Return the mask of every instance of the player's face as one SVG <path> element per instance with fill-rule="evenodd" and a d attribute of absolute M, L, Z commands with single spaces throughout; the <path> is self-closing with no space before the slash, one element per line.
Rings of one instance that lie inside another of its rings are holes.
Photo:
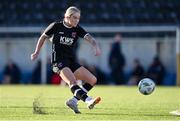
<path fill-rule="evenodd" d="M 80 18 L 80 13 L 77 12 L 73 14 L 69 17 L 69 23 L 72 27 L 76 27 L 79 22 Z"/>

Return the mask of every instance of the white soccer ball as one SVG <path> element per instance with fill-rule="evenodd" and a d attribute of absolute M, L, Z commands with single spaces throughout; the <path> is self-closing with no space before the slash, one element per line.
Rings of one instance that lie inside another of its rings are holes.
<path fill-rule="evenodd" d="M 151 94 L 154 90 L 155 88 L 155 84 L 153 80 L 149 78 L 145 78 L 141 80 L 140 81 L 138 85 L 139 90 L 143 95 L 147 95 Z"/>

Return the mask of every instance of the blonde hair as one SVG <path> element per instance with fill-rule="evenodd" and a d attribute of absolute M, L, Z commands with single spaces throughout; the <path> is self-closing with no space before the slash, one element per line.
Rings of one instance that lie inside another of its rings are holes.
<path fill-rule="evenodd" d="M 77 7 L 73 6 L 72 6 L 68 8 L 65 13 L 65 17 L 69 17 L 73 14 L 77 12 L 80 13 L 80 11 Z"/>

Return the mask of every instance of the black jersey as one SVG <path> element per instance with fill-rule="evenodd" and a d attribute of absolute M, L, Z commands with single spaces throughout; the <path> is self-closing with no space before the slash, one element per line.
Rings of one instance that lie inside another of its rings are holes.
<path fill-rule="evenodd" d="M 52 37 L 52 61 L 53 63 L 58 61 L 63 58 L 74 58 L 75 56 L 74 50 L 74 46 L 77 41 L 79 37 L 84 38 L 84 37 L 87 33 L 83 28 L 78 25 L 75 27 L 69 27 L 64 24 L 64 21 L 59 21 L 61 22 L 54 22 L 49 25 L 44 32 L 44 34 L 48 36 L 48 37 Z"/>

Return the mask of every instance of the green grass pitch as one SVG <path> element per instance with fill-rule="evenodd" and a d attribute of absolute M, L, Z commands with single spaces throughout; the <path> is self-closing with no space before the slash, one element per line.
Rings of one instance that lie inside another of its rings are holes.
<path fill-rule="evenodd" d="M 175 110 L 180 109 L 180 87 L 156 87 L 155 91 L 150 95 L 146 96 L 139 93 L 136 86 L 131 87 L 125 86 L 95 86 L 88 94 L 94 97 L 97 96 L 101 96 L 102 100 L 93 110 L 86 109 L 86 104 L 82 102 L 79 102 L 79 107 L 82 114 L 75 114 L 69 109 L 64 105 L 65 99 L 66 100 L 72 96 L 71 92 L 70 92 L 68 87 L 56 86 L 33 86 L 29 85 L 13 86 L 4 86 L 0 85 L 0 120 L 180 120 L 180 117 L 170 115 L 169 112 Z M 41 101 L 43 108 L 46 112 L 46 114 L 34 114 L 32 106 L 33 100 L 40 96 Z"/>

